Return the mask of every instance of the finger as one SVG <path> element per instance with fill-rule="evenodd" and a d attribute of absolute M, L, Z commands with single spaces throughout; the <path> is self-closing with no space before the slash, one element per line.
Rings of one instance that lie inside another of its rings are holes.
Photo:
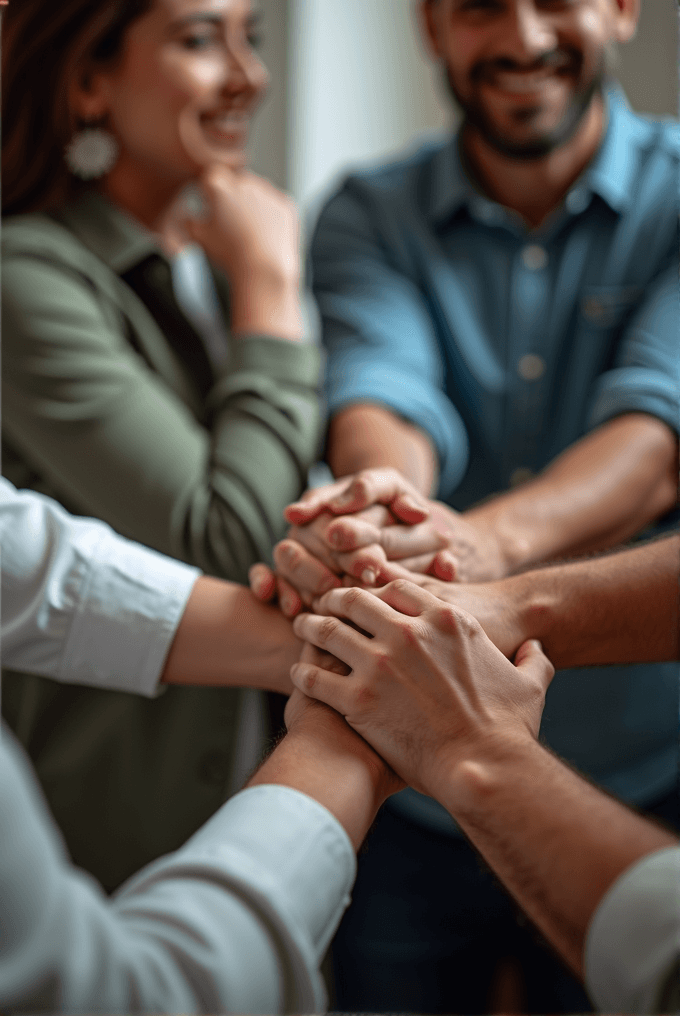
<path fill-rule="evenodd" d="M 277 576 L 276 581 L 278 603 L 282 613 L 288 618 L 292 618 L 298 614 L 303 608 L 303 601 L 299 594 L 284 578 Z"/>
<path fill-rule="evenodd" d="M 344 479 L 335 483 L 326 485 L 306 492 L 303 499 L 292 503 L 284 510 L 284 516 L 292 525 L 304 525 L 314 520 L 322 511 L 327 510 L 328 501 L 343 491 L 349 484 L 349 479 Z"/>
<path fill-rule="evenodd" d="M 390 583 L 375 593 L 376 597 L 384 602 L 400 613 L 412 616 L 418 616 L 430 608 L 443 606 L 440 600 L 424 589 L 410 581 L 402 578 Z"/>
<path fill-rule="evenodd" d="M 326 532 L 326 540 L 334 552 L 347 552 L 362 548 L 370 544 L 381 543 L 383 528 L 392 520 L 389 512 L 381 506 L 374 506 L 370 509 L 364 510 L 360 515 L 346 516 L 329 523 Z"/>
<path fill-rule="evenodd" d="M 284 579 L 302 595 L 310 597 L 321 595 L 329 589 L 340 585 L 340 580 L 328 567 L 295 540 L 286 539 L 277 544 L 273 551 L 273 555 L 279 577 Z"/>
<path fill-rule="evenodd" d="M 273 571 L 266 565 L 261 562 L 250 567 L 248 575 L 250 587 L 255 597 L 262 602 L 269 602 L 274 599 L 276 592 L 276 579 Z"/>
<path fill-rule="evenodd" d="M 337 563 L 345 573 L 361 581 L 364 585 L 371 586 L 377 582 L 387 561 L 383 549 L 378 545 L 373 545 L 348 554 L 337 554 Z"/>
<path fill-rule="evenodd" d="M 346 664 L 331 654 L 321 650 L 309 643 L 305 643 L 300 657 L 299 662 L 312 664 L 328 671 L 346 676 L 350 671 Z"/>
<path fill-rule="evenodd" d="M 291 679 L 296 688 L 310 698 L 323 702 L 335 709 L 344 717 L 350 712 L 351 677 L 342 676 L 331 672 L 311 663 L 298 662 L 292 665 L 290 673 Z"/>
<path fill-rule="evenodd" d="M 528 640 L 519 647 L 515 656 L 515 665 L 522 673 L 536 681 L 546 690 L 550 684 L 555 672 L 553 665 L 544 653 L 541 643 L 537 640 Z"/>
<path fill-rule="evenodd" d="M 366 648 L 370 640 L 334 615 L 320 616 L 315 614 L 303 613 L 297 616 L 293 623 L 294 633 L 301 639 L 332 655 L 352 668 L 365 658 Z M 334 590 L 324 596 L 328 597 L 336 593 L 359 593 L 369 599 L 371 595 L 357 589 L 352 590 Z"/>
<path fill-rule="evenodd" d="M 424 521 L 428 516 L 428 509 L 426 503 L 417 492 L 396 470 L 381 470 L 374 469 L 363 471 L 355 476 L 350 485 L 344 491 L 328 502 L 328 508 L 332 511 L 342 514 L 361 510 L 375 503 L 390 504 L 402 520 L 411 523 Z"/>
<path fill-rule="evenodd" d="M 428 571 L 437 578 L 447 582 L 455 582 L 458 578 L 458 572 L 457 561 L 454 555 L 448 550 L 442 550 L 436 554 Z"/>
<path fill-rule="evenodd" d="M 415 557 L 403 558 L 396 562 L 390 562 L 390 565 L 397 564 L 410 573 L 424 575 L 429 574 L 436 556 L 431 553 Z M 414 577 L 413 581 L 417 581 Z"/>
<path fill-rule="evenodd" d="M 447 540 L 428 523 L 413 526 L 393 525 L 384 527 L 380 533 L 380 541 L 389 559 L 399 559 L 437 552 L 447 546 Z"/>

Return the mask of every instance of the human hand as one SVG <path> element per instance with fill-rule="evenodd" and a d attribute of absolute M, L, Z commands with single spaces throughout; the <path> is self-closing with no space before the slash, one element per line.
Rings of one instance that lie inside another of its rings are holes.
<path fill-rule="evenodd" d="M 404 788 L 405 784 L 363 738 L 358 735 L 334 709 L 294 688 L 285 707 L 284 718 L 287 731 L 313 739 L 315 745 L 334 746 L 338 751 L 349 752 L 363 761 L 378 778 L 382 800 Z M 300 659 L 304 663 L 322 668 L 327 672 L 345 676 L 349 673 L 349 668 L 334 656 L 308 643 L 304 646 Z"/>
<path fill-rule="evenodd" d="M 331 590 L 315 605 L 325 616 L 302 614 L 294 620 L 295 634 L 346 663 L 352 669 L 346 677 L 303 660 L 291 668 L 292 681 L 303 693 L 332 705 L 412 787 L 439 799 L 450 798 L 452 779 L 458 766 L 485 756 L 497 745 L 519 740 L 534 740 L 538 734 L 546 690 L 555 672 L 536 641 L 522 644 L 512 665 L 488 639 L 477 621 L 459 608 L 443 603 L 424 590 L 403 580 L 392 583 L 377 594 L 356 588 Z M 345 618 L 363 630 L 358 631 L 338 618 Z"/>
<path fill-rule="evenodd" d="M 398 561 L 411 571 L 431 574 L 445 581 L 487 581 L 503 577 L 508 570 L 499 541 L 492 526 L 475 517 L 474 522 L 444 504 L 424 498 L 396 469 L 367 469 L 346 480 L 309 492 L 302 501 L 291 505 L 285 510 L 288 520 L 301 527 L 323 512 L 344 516 L 325 528 L 329 548 L 347 553 L 362 551 L 355 558 L 354 575 L 358 577 L 362 571 L 375 571 L 377 581 L 388 581 L 380 566 L 386 561 Z M 360 520 L 353 514 L 377 503 L 387 504 L 394 519 L 407 525 L 384 525 L 378 528 Z"/>
<path fill-rule="evenodd" d="M 207 204 L 207 214 L 201 218 L 187 217 L 186 222 L 187 231 L 212 259 L 223 267 L 232 283 L 240 283 L 261 276 L 274 281 L 299 281 L 299 218 L 294 202 L 265 179 L 245 170 L 236 171 L 223 164 L 211 164 L 198 182 Z"/>
<path fill-rule="evenodd" d="M 463 610 L 478 620 L 487 636 L 506 657 L 512 658 L 522 643 L 537 634 L 530 623 L 523 606 L 526 597 L 522 597 L 521 580 L 517 577 L 482 583 L 466 583 L 442 581 L 430 575 L 411 572 L 396 562 L 390 562 L 381 570 L 381 578 L 387 583 L 401 579 L 412 582 L 441 600 Z M 368 589 L 379 596 L 382 589 Z"/>

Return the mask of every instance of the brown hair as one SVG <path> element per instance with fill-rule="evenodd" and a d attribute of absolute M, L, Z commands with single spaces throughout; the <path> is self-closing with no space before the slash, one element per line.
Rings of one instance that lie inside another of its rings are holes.
<path fill-rule="evenodd" d="M 41 210 L 66 200 L 78 184 L 69 174 L 64 161 L 64 148 L 80 124 L 69 106 L 69 86 L 75 70 L 90 63 L 108 64 L 121 54 L 125 30 L 151 7 L 152 0 L 17 0 L 3 9 L 2 92 L 3 143 L 2 148 L 2 210 L 5 215 Z"/>

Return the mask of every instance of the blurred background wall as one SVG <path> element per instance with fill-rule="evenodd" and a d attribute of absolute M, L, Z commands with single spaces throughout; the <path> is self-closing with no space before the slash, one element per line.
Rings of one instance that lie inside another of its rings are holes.
<path fill-rule="evenodd" d="M 272 75 L 270 94 L 258 118 L 253 140 L 253 161 L 257 170 L 291 192 L 313 216 L 321 197 L 349 167 L 385 158 L 404 149 L 425 133 L 443 130 L 453 120 L 436 72 L 425 55 L 417 27 L 417 0 L 258 0 L 263 14 L 264 42 L 261 53 Z M 642 0 L 642 15 L 636 40 L 620 50 L 618 73 L 634 109 L 657 115 L 676 115 L 678 106 L 678 0 Z"/>

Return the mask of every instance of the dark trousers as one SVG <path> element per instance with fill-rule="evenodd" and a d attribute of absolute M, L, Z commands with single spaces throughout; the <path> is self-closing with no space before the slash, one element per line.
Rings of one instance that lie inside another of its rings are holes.
<path fill-rule="evenodd" d="M 383 1013 L 455 1013 L 478 1014 L 489 1012 L 490 990 L 500 962 L 510 960 L 525 986 L 524 1013 L 584 1013 L 594 1011 L 585 991 L 535 929 L 525 919 L 476 852 L 464 841 L 429 831 L 384 808 L 380 814 L 359 861 L 353 900 L 338 930 L 333 947 L 336 1011 Z M 645 810 L 680 830 L 680 802 L 676 792 L 654 803 Z"/>

